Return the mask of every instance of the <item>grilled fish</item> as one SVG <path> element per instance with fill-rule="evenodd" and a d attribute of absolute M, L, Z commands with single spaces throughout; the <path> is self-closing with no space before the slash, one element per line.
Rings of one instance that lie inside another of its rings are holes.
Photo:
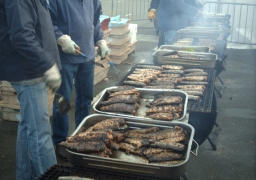
<path fill-rule="evenodd" d="M 120 144 L 113 141 L 110 141 L 109 144 L 107 144 L 108 147 L 115 150 L 119 150 L 120 146 Z"/>
<path fill-rule="evenodd" d="M 127 76 L 127 79 L 131 79 L 131 80 L 140 82 L 145 83 L 146 83 L 146 84 L 150 82 L 150 79 L 143 77 L 136 76 L 138 77 L 132 76 Z"/>
<path fill-rule="evenodd" d="M 119 103 L 115 103 L 117 104 L 113 104 L 105 106 L 100 107 L 99 109 L 102 111 L 116 112 L 129 113 L 133 115 L 136 115 L 136 110 L 138 109 L 139 105 L 137 104 L 131 104 Z"/>
<path fill-rule="evenodd" d="M 158 81 L 154 80 L 154 81 L 146 85 L 149 86 L 173 86 L 175 82 L 173 82 L 167 81 L 169 82 L 163 81 Z"/>
<path fill-rule="evenodd" d="M 188 95 L 188 100 L 200 101 L 198 100 L 200 100 L 200 96 Z"/>
<path fill-rule="evenodd" d="M 156 106 L 168 105 L 173 104 L 178 104 L 182 103 L 183 100 L 182 97 L 178 96 L 164 96 L 162 97 L 161 97 L 157 99 L 150 103 L 151 105 Z"/>
<path fill-rule="evenodd" d="M 101 106 L 109 105 L 111 104 L 118 103 L 122 103 L 133 104 L 139 102 L 140 98 L 139 99 L 139 95 L 118 95 L 110 98 L 106 101 L 102 101 L 98 104 Z"/>
<path fill-rule="evenodd" d="M 161 71 L 159 70 L 147 69 L 143 69 L 137 68 L 132 72 L 135 73 L 148 72 L 152 73 L 153 74 L 161 74 Z"/>
<path fill-rule="evenodd" d="M 155 113 L 160 113 L 175 112 L 182 112 L 183 108 L 183 105 L 175 106 L 167 105 L 169 106 L 154 106 L 146 110 L 146 114 Z"/>
<path fill-rule="evenodd" d="M 155 154 L 159 154 L 163 152 L 172 152 L 170 150 L 159 148 L 148 148 L 144 150 L 143 153 L 145 155 Z"/>
<path fill-rule="evenodd" d="M 181 81 L 180 84 L 193 85 L 207 85 L 208 83 L 208 82 L 194 81 Z"/>
<path fill-rule="evenodd" d="M 131 144 L 137 147 L 138 148 L 142 147 L 143 146 L 149 146 L 150 143 L 148 139 L 140 138 L 125 138 L 123 141 L 127 143 Z"/>
<path fill-rule="evenodd" d="M 151 74 L 146 74 L 140 73 L 142 74 L 137 74 L 133 73 L 135 74 L 131 74 L 128 76 L 141 77 L 149 79 L 153 79 L 157 78 L 157 75 Z"/>
<path fill-rule="evenodd" d="M 175 84 L 176 84 L 182 81 L 182 79 L 180 78 L 157 78 L 156 81 L 170 82 L 174 83 Z"/>
<path fill-rule="evenodd" d="M 150 89 L 174 89 L 175 86 L 174 85 L 172 86 L 145 86 L 145 88 Z"/>
<path fill-rule="evenodd" d="M 127 85 L 131 85 L 137 87 L 142 87 L 146 86 L 146 84 L 142 82 L 134 81 L 123 81 L 125 82 L 123 84 Z M 134 87 L 133 86 L 133 88 L 134 88 Z"/>
<path fill-rule="evenodd" d="M 84 133 L 86 133 L 90 131 L 94 131 L 107 130 L 109 129 L 114 130 L 118 130 L 121 126 L 125 125 L 125 120 L 122 118 L 115 118 L 111 119 L 106 119 L 102 121 L 97 123 L 91 127 L 87 129 Z"/>
<path fill-rule="evenodd" d="M 208 73 L 206 72 L 192 72 L 194 73 L 190 73 L 183 75 L 186 76 L 208 76 Z"/>
<path fill-rule="evenodd" d="M 183 66 L 179 66 L 169 65 L 162 65 L 162 68 L 172 70 L 183 70 Z"/>
<path fill-rule="evenodd" d="M 100 141 L 105 142 L 106 139 L 111 139 L 112 141 L 113 137 L 112 133 L 105 131 L 90 131 L 86 133 L 83 133 L 77 134 L 73 136 L 67 137 L 67 141 L 69 142 L 73 142 L 84 141 L 84 142 L 91 141 Z"/>
<path fill-rule="evenodd" d="M 132 86 L 119 86 L 119 87 L 107 90 L 108 93 L 110 94 L 116 92 L 127 90 L 131 90 L 135 88 Z"/>
<path fill-rule="evenodd" d="M 120 147 L 119 149 L 124 150 L 125 150 L 125 151 L 128 155 L 130 151 L 131 152 L 138 150 L 138 148 L 137 147 L 133 145 L 128 143 L 121 142 L 119 143 Z"/>
<path fill-rule="evenodd" d="M 165 161 L 176 160 L 180 160 L 184 158 L 182 154 L 180 154 L 172 152 L 164 152 L 160 154 L 152 154 L 146 155 L 146 159 L 147 158 L 149 162 L 156 162 Z"/>
<path fill-rule="evenodd" d="M 182 90 L 187 93 L 189 95 L 199 96 L 203 96 L 204 95 L 202 91 L 188 91 L 184 89 Z"/>
<path fill-rule="evenodd" d="M 160 140 L 161 141 L 158 141 L 151 143 L 150 147 L 151 145 L 151 147 L 160 148 L 172 150 L 179 151 L 184 151 L 186 147 L 186 146 L 180 143 L 173 142 Z"/>
<path fill-rule="evenodd" d="M 79 152 L 91 152 L 104 151 L 106 148 L 105 143 L 100 141 L 98 142 L 75 142 L 71 143 L 67 142 L 61 142 L 60 145 L 62 145 L 69 149 L 78 151 Z"/>
<path fill-rule="evenodd" d="M 171 121 L 172 120 L 179 119 L 180 117 L 179 113 L 174 113 L 171 112 L 167 113 L 156 113 L 148 115 L 146 117 L 154 119 L 163 120 Z"/>
<path fill-rule="evenodd" d="M 183 71 L 187 73 L 198 72 L 204 72 L 204 70 L 202 69 L 186 69 Z"/>
<path fill-rule="evenodd" d="M 137 137 L 140 135 L 146 135 L 144 134 L 155 132 L 160 130 L 159 127 L 151 127 L 151 128 L 135 129 L 126 131 L 124 134 L 125 137 L 130 137 L 128 138 Z"/>
<path fill-rule="evenodd" d="M 181 78 L 184 80 L 191 81 L 207 81 L 207 76 L 186 76 Z"/>
<path fill-rule="evenodd" d="M 203 85 L 179 85 L 174 87 L 177 87 L 175 88 L 182 89 L 203 89 L 203 90 L 207 88 Z"/>
<path fill-rule="evenodd" d="M 117 131 L 113 131 L 113 139 L 118 142 L 122 141 L 124 138 L 124 133 L 119 132 Z"/>
<path fill-rule="evenodd" d="M 119 95 L 131 95 L 132 94 L 139 95 L 139 91 L 138 90 L 134 88 L 135 89 L 129 90 L 121 91 L 110 94 L 109 97 L 113 97 Z"/>
<path fill-rule="evenodd" d="M 138 65 L 137 68 L 149 69 L 162 70 L 162 67 L 157 66 L 143 65 Z"/>
<path fill-rule="evenodd" d="M 180 76 L 180 74 L 159 74 L 158 77 L 161 77 L 166 78 L 164 77 L 169 78 L 179 78 Z"/>
<path fill-rule="evenodd" d="M 155 132 L 154 132 L 147 134 L 146 134 L 141 137 L 146 138 L 147 138 L 151 140 L 153 143 L 153 141 L 165 139 L 170 138 L 185 136 L 185 137 L 187 136 L 187 132 L 182 129 L 182 128 L 175 126 L 175 128 L 173 129 L 166 129 Z"/>
<path fill-rule="evenodd" d="M 162 73 L 165 74 L 183 74 L 186 73 L 182 70 L 163 70 Z"/>

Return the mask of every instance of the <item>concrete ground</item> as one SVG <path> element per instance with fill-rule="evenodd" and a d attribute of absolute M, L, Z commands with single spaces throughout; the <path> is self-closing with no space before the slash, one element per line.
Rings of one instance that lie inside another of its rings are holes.
<path fill-rule="evenodd" d="M 238 45 L 235 50 L 229 45 L 226 54 L 228 55 L 227 62 L 227 70 L 222 72 L 220 76 L 224 83 L 224 86 L 220 84 L 219 80 L 216 80 L 217 87 L 224 87 L 223 97 L 221 99 L 217 94 L 217 122 L 221 129 L 221 131 L 217 139 L 217 149 L 215 152 L 207 139 L 199 148 L 198 156 L 194 157 L 191 153 L 186 171 L 187 175 L 190 180 L 252 180 L 256 179 L 255 172 L 256 162 L 255 125 L 256 116 L 255 105 L 255 69 L 256 49 L 241 49 Z M 0 123 L 0 180 L 11 180 L 15 179 L 15 149 L 17 122 L 3 121 L 1 118 Z M 128 72 L 133 65 L 140 62 L 148 63 L 152 63 L 152 54 L 157 44 L 158 39 L 153 28 L 138 28 L 137 43 L 135 53 L 130 55 L 126 61 L 116 67 L 124 72 Z M 103 81 L 95 86 L 95 96 L 106 87 L 114 86 L 118 82 L 114 75 L 113 69 L 110 69 L 108 76 L 108 81 Z M 74 130 L 74 108 L 69 112 L 70 122 L 70 135 Z M 58 159 L 58 164 L 71 165 Z M 74 97 L 71 103 L 74 104 Z"/>

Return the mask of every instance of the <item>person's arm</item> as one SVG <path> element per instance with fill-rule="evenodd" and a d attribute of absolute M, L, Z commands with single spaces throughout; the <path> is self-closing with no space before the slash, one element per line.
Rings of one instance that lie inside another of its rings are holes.
<path fill-rule="evenodd" d="M 160 0 L 151 0 L 150 6 L 148 10 L 148 11 L 152 10 L 156 10 L 159 6 L 160 2 Z"/>
<path fill-rule="evenodd" d="M 99 48 L 101 59 L 104 59 L 105 57 L 105 55 L 107 55 L 109 51 L 109 49 L 107 45 L 106 40 L 103 39 L 104 37 L 102 30 L 102 27 L 100 21 L 100 14 L 102 9 L 101 2 L 98 0 L 94 0 L 94 42 Z"/>
<path fill-rule="evenodd" d="M 43 73 L 49 69 L 54 65 L 54 61 L 52 61 L 52 58 L 49 53 L 44 50 L 37 39 L 35 29 L 37 25 L 38 17 L 37 11 L 47 11 L 45 14 L 49 12 L 40 4 L 36 7 L 30 0 L 23 1 L 17 0 L 9 0 L 5 2 L 5 8 L 7 21 L 8 25 L 10 40 L 13 46 L 18 53 L 26 59 L 30 61 L 32 67 L 38 68 L 39 73 Z M 38 8 L 37 10 L 34 8 Z"/>

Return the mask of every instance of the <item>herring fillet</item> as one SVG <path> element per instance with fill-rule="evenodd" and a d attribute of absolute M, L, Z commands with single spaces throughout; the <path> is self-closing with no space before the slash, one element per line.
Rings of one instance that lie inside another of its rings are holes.
<path fill-rule="evenodd" d="M 103 106 L 99 108 L 101 111 L 112 112 L 116 112 L 129 113 L 133 115 L 137 114 L 136 113 L 137 107 L 138 109 L 138 104 L 132 104 L 118 103 L 114 103 L 116 104 L 112 104 L 105 106 Z"/>
<path fill-rule="evenodd" d="M 140 98 L 139 99 L 139 95 L 118 95 L 110 98 L 106 101 L 102 101 L 98 104 L 101 105 L 99 106 L 104 105 L 102 106 L 116 103 L 122 103 L 133 104 L 138 102 Z"/>
<path fill-rule="evenodd" d="M 172 113 L 168 112 L 170 113 L 154 113 L 146 116 L 146 117 L 159 120 L 164 120 L 169 121 L 177 119 L 181 118 L 179 117 L 181 116 L 177 113 L 171 112 Z"/>
<path fill-rule="evenodd" d="M 59 144 L 62 145 L 69 149 L 75 150 L 79 152 L 93 152 L 102 151 L 106 149 L 105 143 L 100 141 L 90 142 L 92 141 L 86 142 L 71 142 L 73 143 L 65 142 L 64 141 Z"/>
<path fill-rule="evenodd" d="M 166 161 L 175 160 L 179 160 L 184 158 L 182 154 L 180 154 L 172 152 L 163 152 L 159 154 L 152 154 L 146 155 L 146 159 L 147 158 L 149 162 L 155 162 Z"/>

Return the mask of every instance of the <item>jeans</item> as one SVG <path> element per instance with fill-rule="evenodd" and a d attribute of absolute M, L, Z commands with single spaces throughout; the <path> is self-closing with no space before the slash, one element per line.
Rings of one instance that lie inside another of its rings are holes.
<path fill-rule="evenodd" d="M 54 149 L 51 137 L 51 128 L 49 120 L 48 105 L 47 88 L 44 82 L 40 82 L 35 84 L 26 86 L 12 83 L 13 87 L 17 93 L 17 95 L 20 105 L 20 117 L 18 126 L 16 148 L 16 180 L 30 180 L 38 178 L 42 174 L 53 165 L 57 163 Z"/>
<path fill-rule="evenodd" d="M 89 62 L 88 63 L 78 64 L 62 64 L 62 68 L 60 71 L 62 78 L 62 82 L 60 87 L 57 92 L 59 94 L 68 99 L 70 103 L 72 95 L 73 80 L 75 77 L 75 88 L 76 92 L 75 103 L 75 118 L 76 128 L 80 124 L 83 119 L 90 114 L 90 109 L 93 98 L 94 76 L 94 65 Z M 61 114 L 58 109 L 56 104 L 54 100 L 53 107 L 52 123 L 53 129 L 53 140 L 55 145 L 58 145 L 61 141 L 65 141 L 68 135 L 69 123 L 67 114 Z"/>
<path fill-rule="evenodd" d="M 175 31 L 169 31 L 163 32 L 165 31 L 160 31 L 159 34 L 158 48 L 160 48 L 160 46 L 165 45 L 173 45 L 176 40 L 177 32 Z"/>

